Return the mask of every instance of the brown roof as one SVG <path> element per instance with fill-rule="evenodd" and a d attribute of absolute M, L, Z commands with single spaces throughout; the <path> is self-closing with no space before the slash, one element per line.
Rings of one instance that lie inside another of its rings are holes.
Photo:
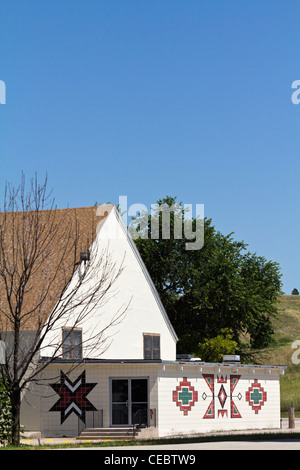
<path fill-rule="evenodd" d="M 14 331 L 14 321 L 19 318 L 22 330 L 36 330 L 46 319 L 59 299 L 63 288 L 69 282 L 80 260 L 80 253 L 88 250 L 96 236 L 96 232 L 104 223 L 114 205 L 102 205 L 97 213 L 97 207 L 89 207 L 23 212 L 0 213 L 0 331 Z"/>

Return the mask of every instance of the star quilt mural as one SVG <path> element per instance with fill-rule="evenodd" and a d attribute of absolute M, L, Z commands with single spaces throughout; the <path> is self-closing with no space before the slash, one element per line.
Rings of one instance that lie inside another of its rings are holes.
<path fill-rule="evenodd" d="M 69 417 L 71 413 L 75 413 L 85 424 L 85 415 L 86 411 L 92 411 L 96 409 L 92 403 L 86 397 L 97 384 L 95 383 L 86 383 L 86 375 L 85 370 L 73 383 L 62 370 L 60 372 L 60 382 L 49 384 L 59 396 L 58 401 L 51 407 L 49 411 L 59 411 L 61 416 L 61 424 Z"/>

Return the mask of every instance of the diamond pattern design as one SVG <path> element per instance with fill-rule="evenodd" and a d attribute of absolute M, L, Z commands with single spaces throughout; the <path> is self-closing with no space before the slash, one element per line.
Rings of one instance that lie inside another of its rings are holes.
<path fill-rule="evenodd" d="M 227 395 L 223 385 L 222 385 L 220 389 L 218 394 L 218 398 L 222 408 L 224 408 L 225 403 L 227 398 Z"/>
<path fill-rule="evenodd" d="M 188 382 L 186 376 L 176 388 L 173 392 L 173 400 L 183 413 L 185 416 L 189 414 L 188 413 L 198 400 L 198 392 L 194 390 L 194 388 L 189 381 Z"/>
<path fill-rule="evenodd" d="M 246 393 L 246 400 L 255 412 L 255 414 L 258 414 L 264 404 L 267 400 L 267 392 L 265 392 L 263 388 L 256 378 L 253 383 L 251 385 Z"/>

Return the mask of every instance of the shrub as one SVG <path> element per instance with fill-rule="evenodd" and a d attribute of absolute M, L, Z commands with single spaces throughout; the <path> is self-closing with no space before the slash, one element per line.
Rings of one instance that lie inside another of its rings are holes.
<path fill-rule="evenodd" d="M 12 420 L 11 403 L 8 391 L 5 385 L 5 381 L 0 377 L 0 444 L 4 445 L 11 444 L 12 434 Z"/>
<path fill-rule="evenodd" d="M 195 354 L 201 358 L 201 360 L 208 362 L 222 362 L 223 355 L 231 354 L 235 354 L 237 347 L 237 342 L 232 339 L 233 337 L 232 330 L 228 328 L 221 329 L 221 334 L 217 336 L 210 339 L 206 339 L 203 343 L 199 343 Z"/>

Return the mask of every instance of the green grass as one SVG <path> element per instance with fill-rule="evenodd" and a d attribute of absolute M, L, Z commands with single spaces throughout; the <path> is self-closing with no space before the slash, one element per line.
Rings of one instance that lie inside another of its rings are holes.
<path fill-rule="evenodd" d="M 281 399 L 281 412 L 287 412 L 293 401 L 294 409 L 300 411 L 300 364 L 293 364 L 292 355 L 299 349 L 298 357 L 300 361 L 300 296 L 285 295 L 280 297 L 280 301 L 279 306 L 280 314 L 274 322 L 276 337 L 274 343 L 269 347 L 262 351 L 261 355 L 262 359 L 261 363 L 271 365 L 284 365 L 288 366 L 284 376 L 280 377 Z M 292 343 L 299 339 L 299 346 L 295 349 L 292 348 Z"/>
<path fill-rule="evenodd" d="M 144 440 L 140 441 L 136 440 L 132 441 L 117 441 L 101 442 L 103 441 L 96 442 L 72 444 L 62 444 L 52 445 L 48 444 L 34 445 L 23 444 L 18 447 L 8 446 L 0 448 L 0 450 L 50 450 L 63 449 L 82 448 L 101 447 L 110 448 L 123 446 L 130 447 L 151 445 L 159 447 L 160 445 L 169 444 L 195 443 L 208 442 L 231 441 L 242 441 L 246 440 L 248 441 L 253 440 L 257 441 L 262 440 L 287 439 L 300 439 L 300 432 L 295 431 L 291 433 L 282 432 L 280 431 L 271 433 L 266 431 L 265 433 L 233 434 L 208 435 L 202 436 L 169 438 Z"/>

